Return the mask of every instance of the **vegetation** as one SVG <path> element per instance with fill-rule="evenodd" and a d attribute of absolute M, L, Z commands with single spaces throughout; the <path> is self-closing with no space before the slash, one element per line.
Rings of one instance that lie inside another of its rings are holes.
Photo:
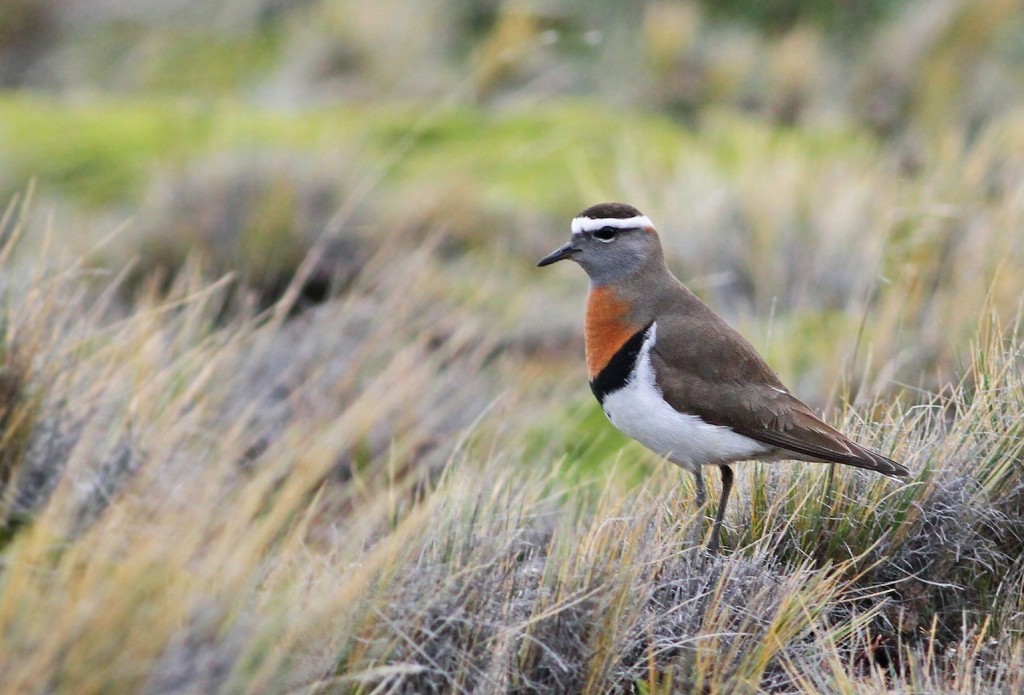
<path fill-rule="evenodd" d="M 8 200 L 0 231 L 0 693 L 610 692 L 1005 693 L 1024 691 L 1024 294 L 1020 61 L 1024 20 L 1009 2 L 853 2 L 843 17 L 811 2 L 649 3 L 637 14 L 612 4 L 238 2 L 214 12 L 209 3 L 104 5 L 85 18 L 70 3 L 18 0 L 0 14 L 0 191 Z M 907 485 L 847 468 L 793 463 L 740 466 L 721 556 L 706 556 L 690 478 L 612 430 L 585 387 L 579 323 L 586 280 L 571 268 L 536 271 L 534 261 L 562 241 L 575 211 L 605 198 L 632 201 L 659 224 L 673 270 L 752 339 L 795 391 L 851 436 L 905 463 L 914 473 Z"/>

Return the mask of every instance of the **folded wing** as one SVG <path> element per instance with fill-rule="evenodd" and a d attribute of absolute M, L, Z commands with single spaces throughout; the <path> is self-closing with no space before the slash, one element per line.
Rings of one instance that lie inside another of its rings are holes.
<path fill-rule="evenodd" d="M 699 416 L 705 422 L 728 427 L 738 433 L 769 445 L 800 459 L 841 463 L 896 477 L 906 477 L 910 472 L 900 463 L 862 447 L 816 417 L 811 410 L 788 391 L 771 369 L 744 338 L 703 304 L 689 304 L 687 312 L 659 318 L 656 343 L 650 354 L 663 398 L 678 411 Z"/>

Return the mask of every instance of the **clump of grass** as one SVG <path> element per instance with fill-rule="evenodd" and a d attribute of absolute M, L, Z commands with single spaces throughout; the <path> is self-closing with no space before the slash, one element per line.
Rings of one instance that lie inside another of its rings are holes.
<path fill-rule="evenodd" d="M 159 276 L 168 286 L 191 257 L 196 259 L 210 279 L 235 272 L 239 286 L 254 294 L 259 308 L 269 307 L 287 291 L 301 265 L 315 249 L 315 256 L 296 289 L 299 303 L 310 306 L 347 287 L 373 252 L 371 237 L 356 231 L 366 224 L 350 215 L 341 218 L 342 202 L 351 188 L 352 175 L 333 166 L 330 171 L 296 155 L 265 153 L 254 155 L 221 156 L 195 162 L 155 180 L 147 197 L 151 227 L 142 232 L 135 267 L 124 288 L 132 294 L 144 280 Z"/>
<path fill-rule="evenodd" d="M 3 344 L 0 348 L 0 539 L 8 537 L 24 510 L 26 491 L 22 483 L 27 475 L 25 459 L 35 424 L 36 410 L 34 399 L 29 389 L 32 376 L 30 361 L 22 344 L 12 340 L 10 334 L 4 331 Z"/>
<path fill-rule="evenodd" d="M 689 545 L 692 517 L 686 521 L 664 512 L 666 474 L 628 501 L 615 493 L 605 496 L 592 518 L 576 519 L 566 509 L 531 515 L 534 506 L 550 507 L 539 478 L 527 482 L 525 499 L 522 484 L 506 479 L 487 485 L 450 479 L 438 489 L 447 504 L 416 545 L 423 544 L 413 562 L 383 573 L 341 658 L 337 674 L 320 682 L 317 692 L 345 683 L 394 691 L 437 692 L 455 689 L 595 691 L 636 687 L 735 688 L 745 682 L 785 682 L 784 659 L 801 660 L 813 651 L 823 611 L 850 582 L 839 578 L 849 566 L 816 573 L 809 567 L 782 567 L 765 554 L 715 561 Z M 510 526 L 507 508 L 525 510 Z"/>
<path fill-rule="evenodd" d="M 489 333 L 522 309 L 498 300 L 506 287 L 494 279 L 477 283 L 475 296 L 453 288 L 452 268 L 486 275 L 477 257 L 447 257 L 429 245 L 381 247 L 343 297 L 286 322 L 287 309 L 222 311 L 231 278 L 209 284 L 194 267 L 181 269 L 167 293 L 142 294 L 131 307 L 116 303 L 117 289 L 83 272 L 77 259 L 45 269 L 9 258 L 9 303 L 35 346 L 27 383 L 37 412 L 23 457 L 48 483 L 2 552 L 0 683 L 15 691 L 39 683 L 84 693 L 124 689 L 175 692 L 542 690 L 667 692 L 680 689 L 739 692 L 942 682 L 1011 684 L 1022 632 L 1019 408 L 1024 395 L 1017 342 L 994 330 L 978 349 L 970 379 L 924 408 L 849 407 L 842 415 L 844 430 L 908 463 L 918 477 L 906 486 L 853 471 L 816 466 L 750 468 L 740 479 L 724 556 L 709 559 L 693 542 L 698 522 L 687 477 L 647 455 L 654 472 L 642 478 L 614 473 L 616 452 L 583 446 L 571 472 L 560 460 L 560 436 L 540 437 L 537 423 L 559 413 L 569 377 L 556 377 L 539 399 L 529 384 L 552 375 Z"/>
<path fill-rule="evenodd" d="M 116 286 L 97 294 L 76 265 L 28 277 L 10 297 L 28 326 L 44 336 L 31 386 L 48 385 L 39 402 L 40 418 L 56 424 L 32 429 L 33 476 L 45 477 L 46 494 L 36 495 L 26 520 L 4 550 L 0 622 L 12 637 L 2 670 L 5 690 L 44 681 L 81 692 L 103 692 L 115 687 L 141 688 L 152 675 L 154 684 L 180 682 L 182 672 L 206 672 L 191 660 L 190 643 L 262 622 L 235 600 L 278 602 L 283 595 L 263 592 L 288 554 L 275 556 L 282 543 L 326 549 L 337 542 L 335 522 L 345 524 L 346 564 L 360 557 L 360 546 L 387 533 L 389 524 L 412 499 L 409 489 L 430 476 L 431 461 L 443 461 L 441 438 L 455 434 L 478 415 L 491 382 L 482 378 L 476 388 L 453 389 L 454 379 L 431 380 L 447 370 L 472 372 L 490 349 L 437 291 L 436 270 L 429 247 L 386 266 L 419 287 L 413 295 L 382 279 L 383 263 L 369 263 L 363 285 L 345 302 L 287 323 L 279 316 L 241 312 L 225 326 L 218 323 L 229 281 L 205 285 L 196 272 L 182 272 L 168 294 L 144 296 L 127 312 L 112 301 Z M 245 660 L 264 661 L 268 645 L 278 640 L 256 626 L 252 635 L 215 660 L 227 681 L 236 668 L 255 679 Z M 280 576 L 283 588 L 298 577 L 291 569 Z M 41 640 L 51 646 L 27 653 L 22 649 Z M 21 476 L 12 483 L 18 492 L 32 481 Z M 60 615 L 66 617 L 61 628 L 46 625 Z M 52 577 L 37 583 L 37 571 Z"/>
<path fill-rule="evenodd" d="M 547 512 L 554 501 L 538 485 L 535 502 L 515 496 L 511 482 L 443 484 L 438 490 L 448 507 L 425 532 L 415 561 L 382 574 L 361 628 L 343 654 L 338 673 L 320 686 L 354 682 L 369 690 L 433 692 L 457 689 L 599 691 L 643 686 L 650 692 L 702 689 L 727 692 L 777 690 L 856 692 L 857 682 L 872 688 L 942 683 L 953 692 L 972 692 L 973 682 L 995 687 L 1016 683 L 1011 664 L 1019 660 L 1021 620 L 1018 585 L 1024 528 L 1018 514 L 1008 513 L 1024 489 L 1020 450 L 1024 443 L 1013 418 L 1024 390 L 1015 343 L 995 340 L 979 349 L 979 365 L 999 366 L 983 375 L 990 389 L 981 394 L 966 387 L 905 419 L 893 411 L 887 426 L 900 434 L 882 439 L 861 423 L 861 432 L 919 471 L 917 479 L 904 486 L 859 472 L 804 464 L 798 469 L 755 468 L 747 481 L 750 508 L 738 510 L 745 532 L 735 537 L 731 557 L 710 560 L 691 544 L 693 516 L 677 517 L 676 475 L 662 471 L 628 497 L 613 487 L 591 513 Z M 952 420 L 934 417 L 935 406 L 958 412 Z M 858 430 L 855 412 L 849 411 L 846 428 Z M 518 512 L 510 527 L 509 508 Z"/>

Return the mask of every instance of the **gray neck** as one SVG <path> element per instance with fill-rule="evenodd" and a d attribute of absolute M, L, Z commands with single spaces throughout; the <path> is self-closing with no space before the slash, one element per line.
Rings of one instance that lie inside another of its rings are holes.
<path fill-rule="evenodd" d="M 641 296 L 650 293 L 652 284 L 663 282 L 666 277 L 674 279 L 667 267 L 661 248 L 647 249 L 643 257 L 632 256 L 623 261 L 620 257 L 614 265 L 591 267 L 584 266 L 589 278 L 591 289 L 613 284 L 622 295 L 634 292 Z"/>

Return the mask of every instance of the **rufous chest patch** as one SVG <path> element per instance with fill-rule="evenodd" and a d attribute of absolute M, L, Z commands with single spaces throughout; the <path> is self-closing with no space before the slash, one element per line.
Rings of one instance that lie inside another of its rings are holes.
<path fill-rule="evenodd" d="M 619 350 L 640 328 L 627 322 L 628 304 L 617 297 L 614 291 L 607 287 L 599 287 L 591 290 L 588 295 L 585 319 L 585 343 L 588 374 L 590 381 L 595 378 Z"/>

